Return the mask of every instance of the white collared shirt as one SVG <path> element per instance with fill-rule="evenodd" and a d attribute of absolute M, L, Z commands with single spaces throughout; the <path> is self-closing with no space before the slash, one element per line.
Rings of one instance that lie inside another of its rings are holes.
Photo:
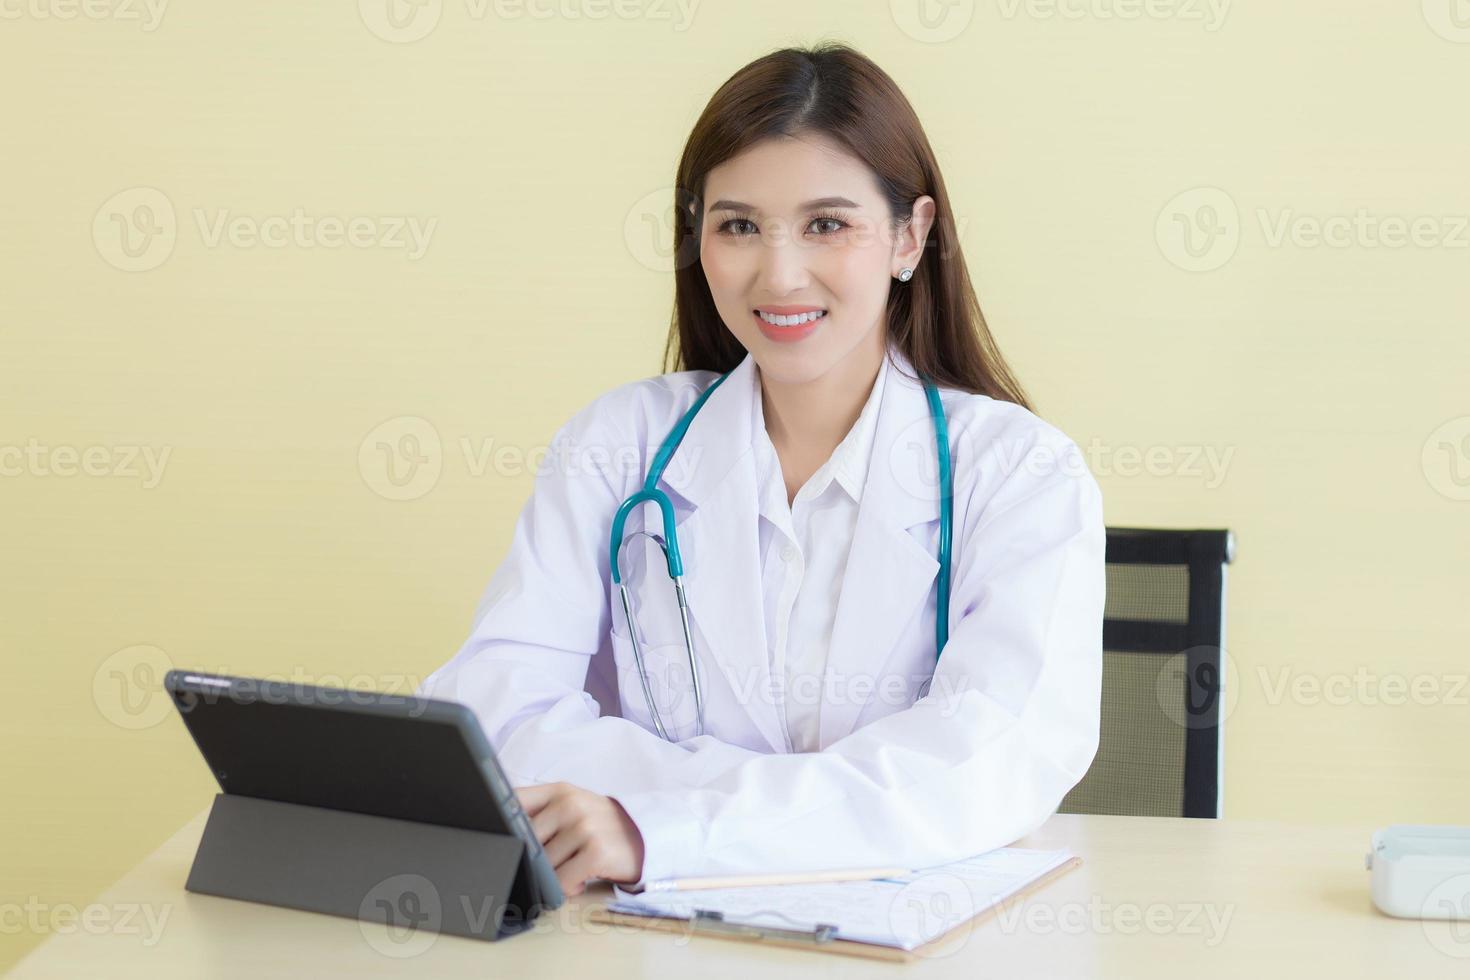
<path fill-rule="evenodd" d="M 766 631 L 772 676 L 782 682 L 787 736 L 793 752 L 819 752 L 819 712 L 823 699 L 824 675 L 843 574 L 853 538 L 862 491 L 872 454 L 878 411 L 889 363 L 887 352 L 857 421 L 823 465 L 805 482 L 789 505 L 780 462 L 765 426 L 758 369 L 755 374 L 753 433 L 759 490 L 759 551 L 761 563 Z"/>

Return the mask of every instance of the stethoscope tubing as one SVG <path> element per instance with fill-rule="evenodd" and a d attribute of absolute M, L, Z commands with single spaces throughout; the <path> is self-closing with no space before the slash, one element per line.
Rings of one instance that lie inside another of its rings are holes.
<path fill-rule="evenodd" d="M 617 509 L 610 531 L 610 575 L 618 589 L 643 694 L 658 737 L 672 741 L 658 711 L 646 668 L 631 597 L 619 565 L 627 519 L 634 508 L 648 502 L 657 504 L 662 515 L 663 537 L 643 529 L 626 537 L 644 535 L 655 541 L 663 552 L 668 574 L 675 587 L 695 702 L 697 735 L 705 734 L 704 702 L 698 660 L 694 648 L 672 501 L 656 485 L 693 420 L 708 398 L 731 373 L 726 371 L 687 409 L 659 447 L 642 488 L 627 498 Z M 936 624 L 936 661 L 947 643 L 950 599 L 950 561 L 952 541 L 953 476 L 947 422 L 937 387 L 928 379 L 922 379 L 935 432 L 940 500 Z"/>

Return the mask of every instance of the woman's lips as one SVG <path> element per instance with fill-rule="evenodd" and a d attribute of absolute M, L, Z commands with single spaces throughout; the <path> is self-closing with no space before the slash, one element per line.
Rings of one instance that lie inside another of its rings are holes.
<path fill-rule="evenodd" d="M 770 340 L 777 342 L 792 342 L 800 340 L 808 336 L 816 330 L 818 326 L 824 322 L 830 314 L 825 314 L 820 317 L 795 326 L 780 326 L 770 323 L 753 310 L 750 315 L 756 320 L 763 335 Z"/>

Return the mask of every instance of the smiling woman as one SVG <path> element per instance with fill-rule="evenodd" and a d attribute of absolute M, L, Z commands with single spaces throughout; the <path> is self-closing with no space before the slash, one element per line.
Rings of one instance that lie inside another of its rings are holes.
<path fill-rule="evenodd" d="M 776 355 L 778 348 L 760 344 L 758 311 L 783 312 L 822 309 L 832 316 L 813 343 L 785 349 L 761 370 L 784 380 L 809 380 L 865 342 L 872 349 L 882 326 L 918 370 L 943 385 L 1027 405 L 1027 398 L 993 342 L 968 276 L 947 191 L 932 150 L 912 107 L 892 79 L 870 60 L 843 44 L 777 51 L 744 67 L 718 90 L 693 128 L 677 170 L 676 287 L 674 321 L 665 355 L 665 370 L 730 370 L 753 349 Z M 890 276 L 904 286 L 890 289 Z"/>
<path fill-rule="evenodd" d="M 425 693 L 462 700 L 476 711 L 569 894 L 593 877 L 625 882 L 678 875 L 934 865 L 1004 845 L 1038 826 L 1086 771 L 1098 746 L 1104 533 L 1100 492 L 1073 441 L 1034 414 L 990 337 L 966 272 L 945 187 L 914 111 L 885 73 L 850 47 L 779 50 L 746 66 L 719 89 L 694 127 L 678 169 L 675 308 L 664 373 L 614 388 L 577 413 L 555 436 L 554 447 L 634 447 L 641 467 L 542 472 L 464 648 L 424 683 Z"/>

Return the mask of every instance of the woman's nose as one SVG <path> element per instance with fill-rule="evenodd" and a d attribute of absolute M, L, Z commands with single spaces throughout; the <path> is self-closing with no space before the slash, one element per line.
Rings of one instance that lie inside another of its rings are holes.
<path fill-rule="evenodd" d="M 809 280 L 809 273 L 807 268 L 808 250 L 799 242 L 788 236 L 784 239 L 768 242 L 763 241 L 761 245 L 761 284 L 765 293 L 772 296 L 781 296 L 803 289 Z"/>

